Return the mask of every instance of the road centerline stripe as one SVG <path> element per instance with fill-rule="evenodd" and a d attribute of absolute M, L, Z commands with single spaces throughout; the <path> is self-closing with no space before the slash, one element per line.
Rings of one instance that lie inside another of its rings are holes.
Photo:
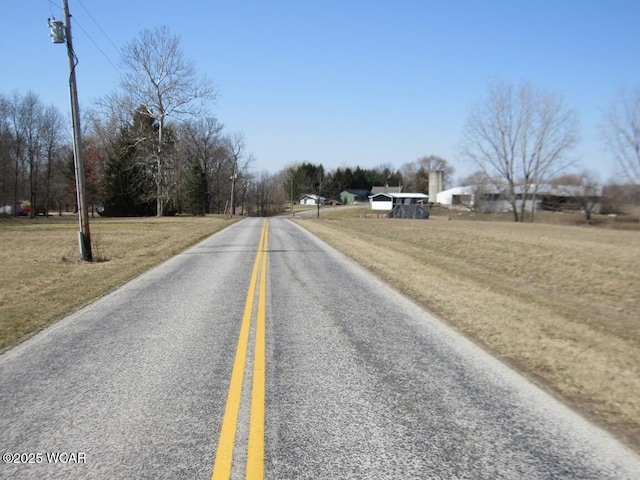
<path fill-rule="evenodd" d="M 256 328 L 258 329 L 258 323 L 262 324 L 262 339 L 261 356 L 264 357 L 264 311 L 266 302 L 263 293 L 266 276 L 266 258 L 268 221 L 264 219 L 261 235 L 248 289 L 240 332 L 229 386 L 227 400 L 217 448 L 212 476 L 212 480 L 228 480 L 231 474 L 234 445 L 237 428 L 246 362 L 250 331 L 259 272 L 261 271 L 260 279 L 261 283 L 258 302 L 263 318 L 262 322 L 257 321 Z M 264 384 L 262 389 L 262 429 L 264 430 Z M 262 433 L 262 447 L 257 450 L 262 451 L 261 457 L 263 465 L 264 449 L 264 433 Z M 254 397 L 252 393 L 251 412 L 251 418 L 254 418 Z M 262 383 L 264 383 L 264 359 L 262 365 Z M 247 476 L 249 473 L 249 461 L 247 461 Z M 253 456 L 252 462 L 255 463 L 257 459 Z M 255 374 L 255 358 L 254 360 L 254 376 Z M 256 340 L 256 344 L 261 343 Z"/>
<path fill-rule="evenodd" d="M 246 472 L 246 479 L 257 480 L 264 479 L 264 447 L 265 425 L 265 386 L 266 364 L 266 330 L 265 326 L 266 320 L 266 275 L 268 256 L 268 227 L 265 232 L 264 251 L 262 257 L 256 326 L 253 375 L 252 380 L 252 391 L 250 425 Z"/>

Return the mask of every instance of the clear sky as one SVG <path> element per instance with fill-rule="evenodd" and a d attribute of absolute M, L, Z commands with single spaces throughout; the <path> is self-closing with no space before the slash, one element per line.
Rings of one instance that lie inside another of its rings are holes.
<path fill-rule="evenodd" d="M 343 166 L 375 167 L 387 163 L 396 167 L 425 155 L 438 155 L 452 162 L 458 179 L 475 169 L 458 157 L 458 146 L 470 106 L 484 99 L 489 81 L 496 79 L 516 84 L 525 81 L 560 95 L 578 112 L 581 124 L 581 143 L 574 153 L 579 167 L 594 170 L 608 180 L 616 171 L 598 136 L 603 111 L 621 88 L 640 84 L 640 0 L 219 0 L 69 0 L 75 48 L 79 59 L 77 74 L 81 108 L 88 108 L 93 101 L 116 88 L 120 79 L 119 50 L 143 30 L 165 25 L 180 38 L 186 57 L 195 61 L 200 74 L 211 79 L 220 93 L 213 112 L 229 132 L 243 131 L 258 170 L 274 173 L 297 161 L 321 163 L 328 169 Z M 54 104 L 68 116 L 68 65 L 64 46 L 51 44 L 47 22 L 50 15 L 62 20 L 61 0 L 8 0 L 3 3 L 4 33 L 0 42 L 0 93 L 35 91 L 44 104 Z"/>

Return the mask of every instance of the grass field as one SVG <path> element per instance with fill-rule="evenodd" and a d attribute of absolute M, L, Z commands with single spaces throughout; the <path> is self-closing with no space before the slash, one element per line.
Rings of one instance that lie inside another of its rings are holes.
<path fill-rule="evenodd" d="M 77 216 L 66 215 L 35 219 L 19 218 L 0 219 L 0 341 L 0 350 L 12 345 L 72 311 L 101 296 L 153 266 L 237 220 L 211 216 L 205 217 L 122 218 L 113 219 L 96 217 L 90 220 L 93 257 L 96 261 L 91 263 L 79 261 Z"/>
<path fill-rule="evenodd" d="M 481 217 L 434 216 L 429 221 L 395 220 L 362 215 L 366 210 L 349 209 L 298 220 L 300 224 L 334 246 L 477 342 L 627 440 L 636 450 L 640 451 L 640 230 L 630 224 L 626 230 L 579 225 L 580 219 L 552 215 L 543 220 L 547 223 L 523 224 Z M 190 217 L 90 219 L 95 263 L 79 262 L 75 216 L 35 219 L 0 219 L 0 349 L 8 347 L 120 285 L 158 263 L 237 220 L 218 217 Z"/>
<path fill-rule="evenodd" d="M 529 375 L 532 379 L 619 434 L 637 449 L 640 444 L 640 230 L 627 231 L 582 225 L 522 224 L 500 221 L 446 220 L 437 216 L 427 221 L 378 218 L 370 213 L 367 219 L 346 211 L 334 215 L 326 214 L 320 219 L 299 220 L 300 224 L 386 281 L 495 354 Z M 550 216 L 547 221 L 553 223 L 559 218 Z"/>

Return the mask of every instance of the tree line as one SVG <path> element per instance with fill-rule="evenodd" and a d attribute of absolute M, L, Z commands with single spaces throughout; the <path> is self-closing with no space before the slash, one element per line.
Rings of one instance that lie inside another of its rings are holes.
<path fill-rule="evenodd" d="M 9 211 L 3 213 L 17 213 L 16 207 L 24 200 L 30 203 L 29 215 L 36 216 L 38 206 L 42 209 L 62 208 L 66 205 L 74 205 L 74 192 L 73 188 L 74 176 L 72 147 L 65 133 L 68 129 L 60 112 L 54 106 L 45 106 L 36 94 L 29 92 L 23 95 L 16 93 L 10 96 L 0 94 L 0 204 Z"/>
<path fill-rule="evenodd" d="M 256 172 L 242 132 L 226 132 L 223 125 L 211 112 L 217 94 L 210 81 L 198 75 L 194 63 L 185 56 L 178 39 L 166 26 L 150 30 L 145 30 L 122 49 L 123 76 L 118 89 L 97 101 L 82 117 L 87 200 L 100 214 L 113 216 L 223 213 L 261 215 L 280 213 L 286 204 L 309 192 L 334 200 L 345 189 L 369 190 L 373 185 L 403 185 L 405 191 L 428 192 L 429 170 L 443 171 L 443 185 L 452 186 L 454 167 L 445 159 L 431 155 L 407 162 L 399 168 L 387 163 L 375 168 L 343 167 L 327 172 L 322 164 L 301 162 L 276 173 Z M 535 196 L 538 186 L 564 174 L 577 163 L 570 156 L 579 136 L 577 114 L 563 102 L 560 96 L 525 83 L 517 86 L 497 81 L 489 86 L 487 97 L 471 108 L 463 133 L 461 158 L 472 162 L 479 170 L 468 181 L 491 185 L 512 204 L 515 221 L 523 221 L 525 210 L 522 200 Z M 66 123 L 57 108 L 45 105 L 34 92 L 0 94 L 0 205 L 13 207 L 26 199 L 31 206 L 30 215 L 37 215 L 38 209 L 61 212 L 76 207 L 73 150 Z M 603 120 L 603 140 L 615 158 L 619 169 L 631 185 L 640 186 L 640 87 L 620 94 L 612 103 Z M 594 183 L 593 172 L 583 171 L 577 176 Z"/>

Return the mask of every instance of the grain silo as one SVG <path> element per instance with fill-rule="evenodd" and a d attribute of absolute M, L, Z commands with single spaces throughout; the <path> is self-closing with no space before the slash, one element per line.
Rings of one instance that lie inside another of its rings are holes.
<path fill-rule="evenodd" d="M 429 171 L 428 194 L 430 203 L 435 203 L 437 194 L 443 190 L 442 180 L 443 176 L 443 171 Z"/>

